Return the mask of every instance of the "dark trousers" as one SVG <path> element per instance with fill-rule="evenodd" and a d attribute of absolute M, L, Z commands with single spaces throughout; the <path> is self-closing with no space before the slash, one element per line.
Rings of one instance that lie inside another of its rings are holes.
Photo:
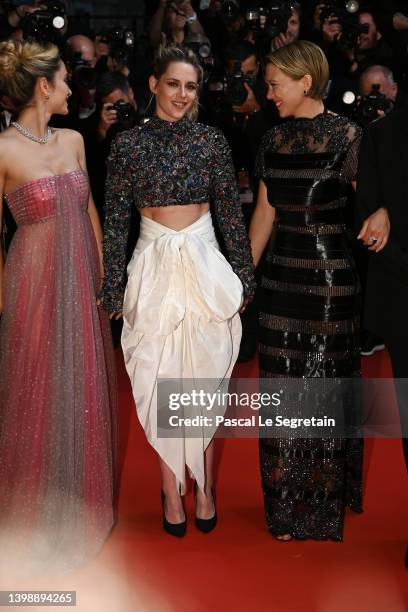
<path fill-rule="evenodd" d="M 393 376 L 395 380 L 395 386 L 400 415 L 403 448 L 407 470 L 408 472 L 408 338 L 402 336 L 401 338 L 393 338 L 385 341 L 390 354 L 393 372 Z"/>

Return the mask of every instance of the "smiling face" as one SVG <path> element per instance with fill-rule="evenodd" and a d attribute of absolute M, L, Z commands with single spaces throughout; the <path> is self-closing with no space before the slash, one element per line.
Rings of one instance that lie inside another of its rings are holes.
<path fill-rule="evenodd" d="M 149 82 L 150 90 L 156 97 L 156 115 L 162 119 L 169 121 L 176 121 L 182 118 L 192 107 L 198 95 L 198 75 L 196 69 L 188 63 L 182 62 L 171 62 L 163 75 L 158 80 L 153 76 L 150 77 Z"/>
<path fill-rule="evenodd" d="M 309 91 L 311 84 L 311 79 L 310 75 L 305 75 L 301 80 L 295 80 L 281 71 L 281 70 L 272 64 L 268 63 L 265 72 L 265 80 L 268 86 L 267 99 L 274 102 L 281 118 L 300 115 L 302 107 L 306 99 L 303 91 Z"/>

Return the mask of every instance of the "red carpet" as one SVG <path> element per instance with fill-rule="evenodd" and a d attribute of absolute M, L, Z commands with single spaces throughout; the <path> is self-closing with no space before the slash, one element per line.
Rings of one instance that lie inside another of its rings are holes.
<path fill-rule="evenodd" d="M 122 597 L 105 609 L 117 612 L 131 610 L 193 612 L 209 611 L 334 612 L 402 612 L 408 610 L 408 571 L 402 565 L 408 539 L 408 481 L 399 440 L 368 440 L 366 447 L 365 512 L 361 515 L 347 514 L 343 543 L 309 541 L 282 543 L 275 540 L 265 530 L 260 484 L 257 441 L 252 439 L 220 440 L 220 460 L 217 481 L 219 525 L 213 533 L 204 536 L 194 527 L 192 490 L 187 494 L 186 502 L 189 518 L 188 533 L 183 540 L 173 539 L 162 531 L 161 521 L 159 469 L 155 455 L 146 441 L 135 414 L 128 381 L 120 358 L 118 358 L 120 393 L 120 442 L 123 470 L 119 503 L 119 522 L 97 563 L 111 563 L 110 572 L 114 572 L 121 581 Z M 365 377 L 391 376 L 387 354 L 383 352 L 365 360 L 363 365 Z M 236 369 L 239 376 L 257 376 L 256 360 Z M 103 577 L 98 587 L 104 591 Z M 116 559 L 114 564 L 109 561 L 111 555 Z"/>

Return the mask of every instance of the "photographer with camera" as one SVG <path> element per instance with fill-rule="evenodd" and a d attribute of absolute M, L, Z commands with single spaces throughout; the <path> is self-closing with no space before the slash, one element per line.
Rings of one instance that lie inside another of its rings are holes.
<path fill-rule="evenodd" d="M 6 34 L 6 36 L 27 40 L 33 40 L 44 43 L 54 43 L 62 52 L 68 27 L 68 20 L 65 0 L 36 0 L 31 4 L 23 4 L 19 5 L 8 13 L 8 25 L 13 29 Z"/>
<path fill-rule="evenodd" d="M 85 147 L 88 163 L 88 173 L 94 198 L 99 214 L 103 219 L 104 193 L 104 187 L 106 171 L 106 159 L 109 154 L 111 144 L 119 132 L 135 127 L 138 123 L 137 104 L 133 90 L 125 76 L 117 72 L 108 72 L 101 76 L 97 83 L 95 99 L 96 103 L 96 113 L 86 122 L 87 128 L 84 134 Z"/>
<path fill-rule="evenodd" d="M 375 11 L 367 8 L 355 13 L 353 3 L 339 3 L 339 8 L 336 2 L 329 2 L 316 6 L 315 23 L 320 24 L 321 38 L 321 46 L 327 54 L 332 73 L 342 75 L 354 80 L 358 79 L 364 70 L 372 65 L 386 65 L 392 70 L 395 66 L 396 59 L 392 48 L 384 39 L 380 30 Z"/>
<path fill-rule="evenodd" d="M 385 66 L 377 65 L 373 65 L 366 69 L 362 74 L 359 81 L 359 85 L 360 105 L 365 102 L 365 111 L 362 115 L 368 119 L 374 120 L 385 117 L 394 107 L 397 102 L 398 92 L 398 85 L 394 79 L 394 76 L 391 70 Z M 370 112 L 370 108 L 374 109 Z"/>
<path fill-rule="evenodd" d="M 276 36 L 272 38 L 271 43 L 270 50 L 274 51 L 299 39 L 301 24 L 301 6 L 299 2 L 290 2 L 290 8 L 291 14 L 287 22 L 287 28 L 285 32 L 281 32 Z"/>
<path fill-rule="evenodd" d="M 359 80 L 359 95 L 353 106 L 352 118 L 367 130 L 370 124 L 383 118 L 395 108 L 397 102 L 398 86 L 390 69 L 380 65 L 375 65 L 366 69 L 362 74 Z M 360 333 L 361 355 L 367 357 L 385 348 L 384 339 L 361 326 Z M 366 290 L 369 255 L 364 247 L 359 242 L 353 249 L 358 272 L 364 294 Z"/>
<path fill-rule="evenodd" d="M 121 73 L 115 72 L 110 72 L 103 75 L 97 83 L 96 99 L 100 110 L 99 121 L 97 127 L 97 132 L 98 136 L 101 141 L 105 140 L 109 131 L 114 131 L 114 134 L 109 137 L 110 142 L 121 131 L 134 127 L 137 123 L 137 105 L 134 93 L 127 79 Z"/>
<path fill-rule="evenodd" d="M 275 107 L 268 112 L 266 108 L 265 86 L 256 47 L 253 43 L 244 40 L 231 45 L 224 50 L 226 78 L 222 108 L 222 114 L 218 125 L 225 135 L 231 148 L 235 171 L 238 179 L 240 198 L 245 219 L 248 226 L 254 209 L 254 194 L 256 187 L 253 175 L 254 162 L 259 145 L 265 132 L 273 126 L 277 119 L 277 113 Z M 238 361 L 246 361 L 252 358 L 256 350 L 257 344 L 257 322 L 258 316 L 256 299 L 241 317 L 243 330 Z"/>
<path fill-rule="evenodd" d="M 97 61 L 94 42 L 88 37 L 81 35 L 75 35 L 68 38 L 66 49 L 66 55 L 72 78 L 73 95 L 70 110 L 70 117 L 77 125 L 72 127 L 81 131 L 80 126 L 80 121 L 86 119 L 94 113 L 96 108 L 95 101 L 96 75 L 95 66 Z"/>
<path fill-rule="evenodd" d="M 198 33 L 205 34 L 204 30 L 193 8 L 190 0 L 159 0 L 159 4 L 157 9 L 151 19 L 149 31 L 151 45 L 154 50 L 161 44 L 165 45 L 176 44 L 182 44 L 187 31 L 190 33 Z"/>
<path fill-rule="evenodd" d="M 5 15 L 1 17 L 0 26 L 0 36 L 1 40 L 9 38 L 17 30 L 21 28 L 21 24 L 27 15 L 46 8 L 46 6 L 38 1 L 31 4 L 21 4 L 17 6 L 10 6 L 10 7 Z"/>

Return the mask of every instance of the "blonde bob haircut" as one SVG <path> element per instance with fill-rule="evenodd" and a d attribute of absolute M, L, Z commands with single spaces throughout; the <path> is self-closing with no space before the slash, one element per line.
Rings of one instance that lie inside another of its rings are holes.
<path fill-rule="evenodd" d="M 319 100 L 323 97 L 329 78 L 329 66 L 324 52 L 315 44 L 311 42 L 300 40 L 283 47 L 274 52 L 269 53 L 266 57 L 266 61 L 265 65 L 271 64 L 282 71 L 286 75 L 297 81 L 309 74 L 312 78 L 312 84 L 306 95 L 311 98 Z"/>

